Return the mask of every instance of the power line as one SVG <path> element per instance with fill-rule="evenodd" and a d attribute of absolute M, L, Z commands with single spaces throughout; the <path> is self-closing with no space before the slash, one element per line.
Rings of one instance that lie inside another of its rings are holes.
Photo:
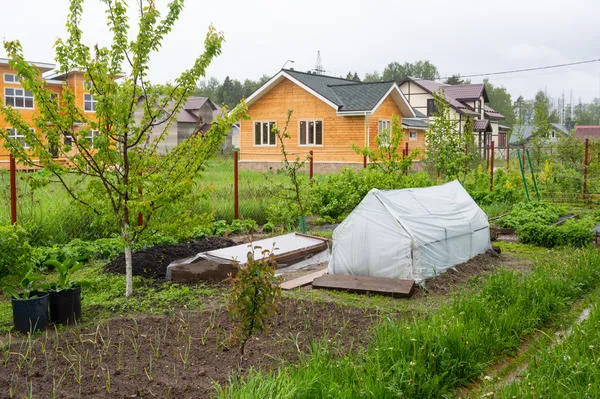
<path fill-rule="evenodd" d="M 587 64 L 591 63 L 600 62 L 600 58 L 598 59 L 594 59 L 582 61 L 567 63 L 551 65 L 536 67 L 517 69 L 504 71 L 484 73 L 464 75 L 458 75 L 462 78 L 481 77 L 485 76 L 500 75 L 540 70 L 551 69 L 564 67 L 576 65 Z M 440 78 L 440 80 L 447 79 L 452 76 Z"/>

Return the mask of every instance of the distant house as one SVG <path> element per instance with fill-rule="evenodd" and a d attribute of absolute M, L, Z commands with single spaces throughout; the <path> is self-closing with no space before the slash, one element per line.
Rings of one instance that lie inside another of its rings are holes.
<path fill-rule="evenodd" d="M 575 126 L 574 137 L 582 141 L 585 141 L 585 139 L 596 140 L 600 140 L 600 125 L 579 125 Z"/>
<path fill-rule="evenodd" d="M 325 171 L 338 169 L 343 166 L 360 166 L 364 158 L 353 150 L 352 145 L 375 147 L 377 135 L 384 130 L 389 130 L 393 116 L 398 116 L 406 133 L 402 145 L 409 144 L 409 151 L 417 149 L 423 150 L 425 146 L 424 132 L 428 124 L 418 118 L 404 95 L 395 82 L 383 82 L 365 83 L 328 76 L 283 69 L 250 96 L 247 100 L 249 119 L 240 121 L 240 164 L 246 168 L 261 169 L 280 165 L 282 158 L 275 135 L 272 131 L 273 126 L 283 130 L 285 126 L 288 110 L 293 110 L 288 127 L 290 138 L 286 144 L 286 150 L 293 156 L 303 157 L 313 150 L 315 171 Z"/>
<path fill-rule="evenodd" d="M 530 141 L 535 133 L 535 126 L 530 124 L 526 125 L 514 125 L 510 138 L 509 144 L 512 146 L 516 146 L 525 144 Z M 545 140 L 548 144 L 557 142 L 561 137 L 569 136 L 569 130 L 567 126 L 555 123 L 550 123 L 551 128 L 549 136 Z"/>
<path fill-rule="evenodd" d="M 423 117 L 430 119 L 434 118 L 436 113 L 435 100 L 433 94 L 440 94 L 446 102 L 450 108 L 450 117 L 458 122 L 458 127 L 460 132 L 464 131 L 467 120 L 473 120 L 473 131 L 476 142 L 484 157 L 486 153 L 482 150 L 493 141 L 497 149 L 504 149 L 507 145 L 507 135 L 509 128 L 498 123 L 505 117 L 488 105 L 489 99 L 484 84 L 469 84 L 451 85 L 423 79 L 418 79 L 410 77 L 401 82 L 400 88 L 412 107 Z"/>
<path fill-rule="evenodd" d="M 208 131 L 219 109 L 208 97 L 189 97 L 187 102 L 180 111 L 175 122 L 171 124 L 164 140 L 160 143 L 159 152 L 164 154 L 174 147 L 182 141 L 196 134 Z M 165 122 L 154 127 L 151 132 L 151 137 L 155 138 L 162 134 L 165 126 Z M 136 117 L 141 118 L 143 110 L 139 108 L 136 112 Z M 171 103 L 167 105 L 165 112 L 166 112 L 175 105 Z"/>

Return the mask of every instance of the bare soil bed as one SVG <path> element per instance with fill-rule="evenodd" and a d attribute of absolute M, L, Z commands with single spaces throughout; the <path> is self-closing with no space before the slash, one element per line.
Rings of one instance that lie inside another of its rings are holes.
<path fill-rule="evenodd" d="M 30 345 L 23 336 L 14 337 L 10 349 L 5 350 L 4 365 L 0 364 L 0 398 L 25 397 L 30 389 L 35 397 L 74 398 L 78 397 L 103 398 L 159 397 L 164 398 L 208 398 L 215 392 L 214 383 L 225 384 L 232 371 L 239 369 L 244 374 L 249 368 L 272 369 L 286 362 L 296 362 L 301 353 L 308 353 L 310 343 L 324 339 L 333 343 L 342 353 L 357 345 L 363 345 L 368 337 L 369 326 L 381 316 L 375 311 L 342 306 L 332 303 L 284 300 L 276 316 L 270 318 L 268 334 L 257 335 L 247 343 L 245 355 L 241 358 L 238 347 L 231 345 L 229 339 L 232 325 L 224 308 L 203 312 L 181 312 L 171 315 L 136 318 L 114 318 L 95 328 L 80 330 L 74 329 L 57 335 L 51 330 L 41 334 Z"/>
<path fill-rule="evenodd" d="M 132 254 L 133 272 L 133 276 L 142 276 L 155 279 L 164 279 L 168 265 L 175 260 L 190 257 L 202 252 L 236 245 L 236 243 L 230 239 L 218 237 L 211 237 L 189 243 L 169 245 L 159 245 L 138 251 Z M 114 273 L 125 274 L 125 255 L 121 255 L 103 267 L 106 272 Z"/>

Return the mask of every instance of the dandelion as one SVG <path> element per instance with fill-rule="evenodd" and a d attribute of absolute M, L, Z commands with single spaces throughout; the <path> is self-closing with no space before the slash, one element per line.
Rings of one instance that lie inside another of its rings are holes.
<path fill-rule="evenodd" d="M 484 377 L 484 380 L 488 381 L 492 380 L 492 377 L 491 377 L 487 375 Z"/>
<path fill-rule="evenodd" d="M 571 359 L 569 355 L 565 355 L 564 358 L 565 361 L 569 361 Z"/>
<path fill-rule="evenodd" d="M 410 341 L 415 342 L 416 342 L 416 339 L 415 338 L 411 338 Z"/>
<path fill-rule="evenodd" d="M 412 361 L 408 364 L 412 367 L 415 366 L 416 363 L 413 361 Z"/>
<path fill-rule="evenodd" d="M 589 345 L 589 349 L 593 350 L 595 347 L 594 345 Z"/>

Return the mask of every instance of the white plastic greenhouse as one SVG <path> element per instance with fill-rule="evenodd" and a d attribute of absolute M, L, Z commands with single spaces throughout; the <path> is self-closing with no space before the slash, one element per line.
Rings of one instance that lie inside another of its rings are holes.
<path fill-rule="evenodd" d="M 328 268 L 328 274 L 339 274 L 407 279 L 420 283 L 424 280 L 444 272 L 450 267 L 467 261 L 471 258 L 486 251 L 491 247 L 488 218 L 457 180 L 440 186 L 383 191 L 373 189 L 334 231 L 332 253 Z"/>

